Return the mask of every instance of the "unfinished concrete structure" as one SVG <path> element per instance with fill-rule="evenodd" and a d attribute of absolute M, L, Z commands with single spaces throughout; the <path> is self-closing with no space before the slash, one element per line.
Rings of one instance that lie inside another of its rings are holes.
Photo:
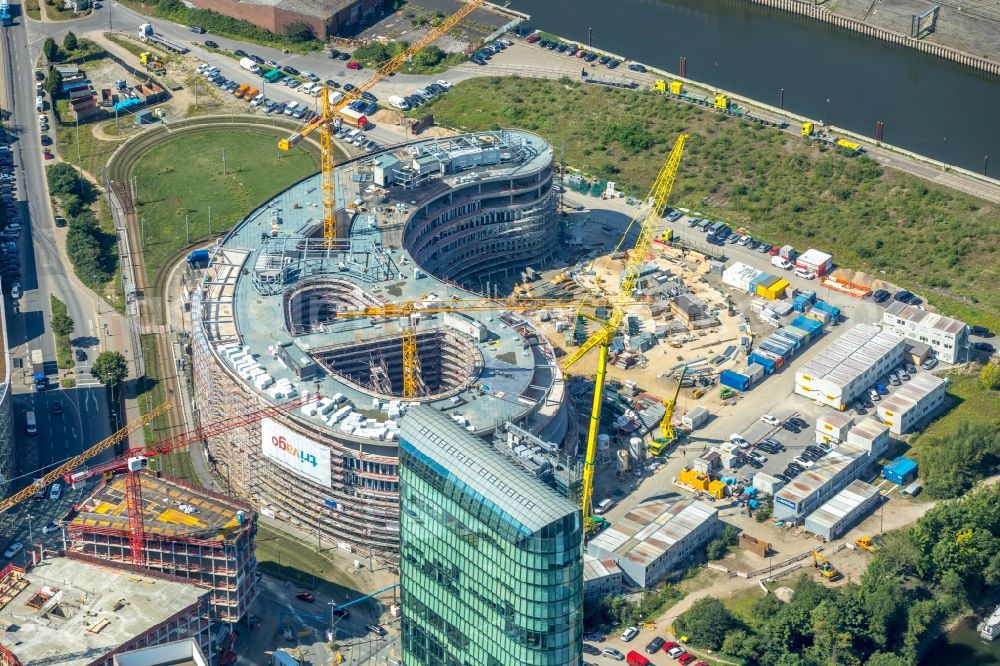
<path fill-rule="evenodd" d="M 338 239 L 331 245 L 323 240 L 319 176 L 300 182 L 250 214 L 213 250 L 209 269 L 190 277 L 192 368 L 198 418 L 207 423 L 277 404 L 310 392 L 322 399 L 278 417 L 231 430 L 208 440 L 209 463 L 236 494 L 255 503 L 262 514 L 284 520 L 341 548 L 396 560 L 399 542 L 397 441 L 400 424 L 411 407 L 424 402 L 447 414 L 469 432 L 488 438 L 501 423 L 512 423 L 558 449 L 566 438 L 568 426 L 563 380 L 551 346 L 520 313 L 504 311 L 428 313 L 427 307 L 479 295 L 505 293 L 528 267 L 540 268 L 558 251 L 560 227 L 552 181 L 552 149 L 541 137 L 522 131 L 498 131 L 421 141 L 348 160 L 335 170 Z M 344 317 L 345 311 L 408 301 L 419 303 L 413 320 L 421 382 L 416 399 L 402 400 L 402 334 L 407 322 L 388 318 Z"/>
<path fill-rule="evenodd" d="M 116 654 L 184 639 L 192 639 L 205 654 L 212 654 L 208 597 L 210 592 L 171 577 L 115 569 L 77 557 L 50 557 L 28 571 L 9 565 L 0 572 L 0 623 L 5 629 L 0 635 L 0 664 L 7 666 L 38 664 L 58 664 L 62 666 L 112 666 Z"/>
<path fill-rule="evenodd" d="M 256 560 L 254 554 L 254 538 L 256 530 L 256 514 L 249 506 L 200 488 L 196 489 L 178 481 L 142 473 L 142 490 L 146 543 L 145 551 L 148 570 L 191 581 L 196 586 L 210 590 L 209 600 L 213 618 L 223 622 L 234 623 L 244 616 L 257 594 Z M 69 551 L 127 568 L 131 561 L 124 475 L 100 485 L 68 515 L 67 534 Z"/>

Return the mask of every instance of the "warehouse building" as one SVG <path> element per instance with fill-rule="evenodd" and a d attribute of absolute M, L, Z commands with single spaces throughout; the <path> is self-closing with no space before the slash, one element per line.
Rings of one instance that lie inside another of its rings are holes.
<path fill-rule="evenodd" d="M 795 477 L 774 495 L 774 518 L 797 523 L 814 511 L 823 503 L 832 497 L 848 484 L 861 476 L 873 461 L 866 451 L 851 444 L 841 444 L 828 454 L 817 461 L 813 467 L 806 470 Z"/>
<path fill-rule="evenodd" d="M 193 0 L 196 8 L 213 11 L 230 17 L 247 21 L 279 35 L 285 34 L 290 23 L 302 22 L 310 26 L 316 38 L 326 40 L 334 36 L 347 34 L 360 25 L 361 21 L 380 13 L 385 0 Z"/>
<path fill-rule="evenodd" d="M 583 555 L 584 570 L 583 594 L 585 601 L 595 601 L 608 596 L 615 596 L 622 593 L 624 583 L 623 572 L 614 560 L 607 558 L 601 559 L 585 554 Z"/>
<path fill-rule="evenodd" d="M 0 572 L 0 626 L 5 627 L 0 637 L 0 664 L 7 666 L 54 664 L 61 666 L 110 666 L 114 664 L 151 666 L 155 661 L 116 661 L 116 656 L 151 646 L 161 645 L 184 639 L 193 640 L 203 654 L 213 654 L 209 610 L 210 591 L 172 577 L 148 572 L 141 573 L 104 566 L 87 558 L 50 556 L 28 571 L 10 564 Z"/>
<path fill-rule="evenodd" d="M 903 338 L 891 333 L 883 332 L 876 326 L 860 324 L 853 327 L 814 356 L 795 374 L 795 392 L 817 402 L 842 410 L 876 383 L 878 379 L 902 363 L 905 345 Z"/>
<path fill-rule="evenodd" d="M 956 363 L 968 344 L 969 329 L 965 322 L 897 301 L 892 301 L 883 312 L 883 324 L 886 331 L 913 341 L 929 345 L 938 359 L 947 363 Z"/>
<path fill-rule="evenodd" d="M 145 546 L 146 570 L 184 579 L 211 591 L 210 604 L 213 618 L 223 622 L 236 623 L 245 615 L 257 594 L 257 565 L 254 553 L 254 539 L 256 531 L 256 513 L 246 504 L 201 488 L 196 489 L 176 480 L 142 473 L 141 483 L 146 540 Z M 68 552 L 123 567 L 132 565 L 124 474 L 100 484 L 91 495 L 75 506 L 67 518 Z"/>
<path fill-rule="evenodd" d="M 889 447 L 889 426 L 870 418 L 865 418 L 848 431 L 846 438 L 847 443 L 866 451 L 873 462 L 885 454 Z"/>
<path fill-rule="evenodd" d="M 900 435 L 909 433 L 931 416 L 944 404 L 947 380 L 928 373 L 919 373 L 891 395 L 877 404 L 877 414 L 893 434 Z"/>
<path fill-rule="evenodd" d="M 855 480 L 815 511 L 806 517 L 804 525 L 808 531 L 827 541 L 840 537 L 861 520 L 879 504 L 880 496 L 876 487 L 859 480 Z"/>
<path fill-rule="evenodd" d="M 587 543 L 587 551 L 592 557 L 615 561 L 627 577 L 639 587 L 651 587 L 669 573 L 679 568 L 723 528 L 716 508 L 702 501 L 675 502 L 655 501 L 640 505 Z"/>

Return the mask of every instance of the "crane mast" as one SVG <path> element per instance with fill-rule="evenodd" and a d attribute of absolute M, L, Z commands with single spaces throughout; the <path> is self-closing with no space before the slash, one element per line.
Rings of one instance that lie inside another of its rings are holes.
<path fill-rule="evenodd" d="M 593 487 L 595 468 L 597 438 L 599 434 L 604 389 L 610 345 L 623 321 L 639 280 L 641 269 L 651 249 L 677 175 L 687 135 L 680 134 L 664 165 L 661 169 L 646 199 L 648 207 L 642 219 L 639 234 L 634 247 L 629 253 L 618 290 L 611 297 L 613 308 L 607 321 L 573 354 L 564 363 L 563 368 L 569 368 L 595 347 L 599 347 L 599 357 L 594 389 L 594 396 L 589 424 L 582 479 L 581 501 L 585 528 L 589 533 L 593 528 Z M 619 244 L 618 249 L 623 245 L 628 234 L 628 228 Z M 629 228 L 639 220 L 638 215 L 630 223 Z"/>

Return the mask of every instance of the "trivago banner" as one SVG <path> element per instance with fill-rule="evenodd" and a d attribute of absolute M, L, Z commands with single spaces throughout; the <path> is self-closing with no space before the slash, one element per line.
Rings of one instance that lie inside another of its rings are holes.
<path fill-rule="evenodd" d="M 330 453 L 328 448 L 300 435 L 271 419 L 263 419 L 262 424 L 262 448 L 264 455 L 296 474 L 328 488 L 331 487 Z"/>

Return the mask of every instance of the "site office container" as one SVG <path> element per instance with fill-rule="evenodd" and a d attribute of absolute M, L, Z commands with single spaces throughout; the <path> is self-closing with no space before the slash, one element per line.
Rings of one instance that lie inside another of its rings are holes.
<path fill-rule="evenodd" d="M 751 383 L 756 383 L 765 376 L 765 368 L 760 364 L 752 363 L 749 364 L 744 373 L 750 379 Z"/>
<path fill-rule="evenodd" d="M 723 385 L 739 391 L 746 391 L 750 386 L 750 378 L 745 375 L 729 370 L 724 370 L 719 377 L 719 382 Z"/>
<path fill-rule="evenodd" d="M 647 657 L 640 653 L 633 650 L 626 654 L 626 663 L 630 666 L 649 666 L 651 663 Z"/>
<path fill-rule="evenodd" d="M 774 373 L 777 368 L 777 363 L 771 358 L 755 351 L 749 355 L 747 359 L 748 363 L 758 365 L 762 367 L 765 373 L 769 375 Z"/>
<path fill-rule="evenodd" d="M 369 122 L 366 116 L 362 113 L 348 107 L 344 107 L 338 111 L 339 115 L 343 118 L 344 122 L 349 125 L 363 130 L 368 128 Z"/>
<path fill-rule="evenodd" d="M 817 300 L 812 307 L 827 312 L 831 315 L 831 320 L 835 322 L 839 320 L 841 312 L 840 308 L 831 305 L 823 301 Z"/>

